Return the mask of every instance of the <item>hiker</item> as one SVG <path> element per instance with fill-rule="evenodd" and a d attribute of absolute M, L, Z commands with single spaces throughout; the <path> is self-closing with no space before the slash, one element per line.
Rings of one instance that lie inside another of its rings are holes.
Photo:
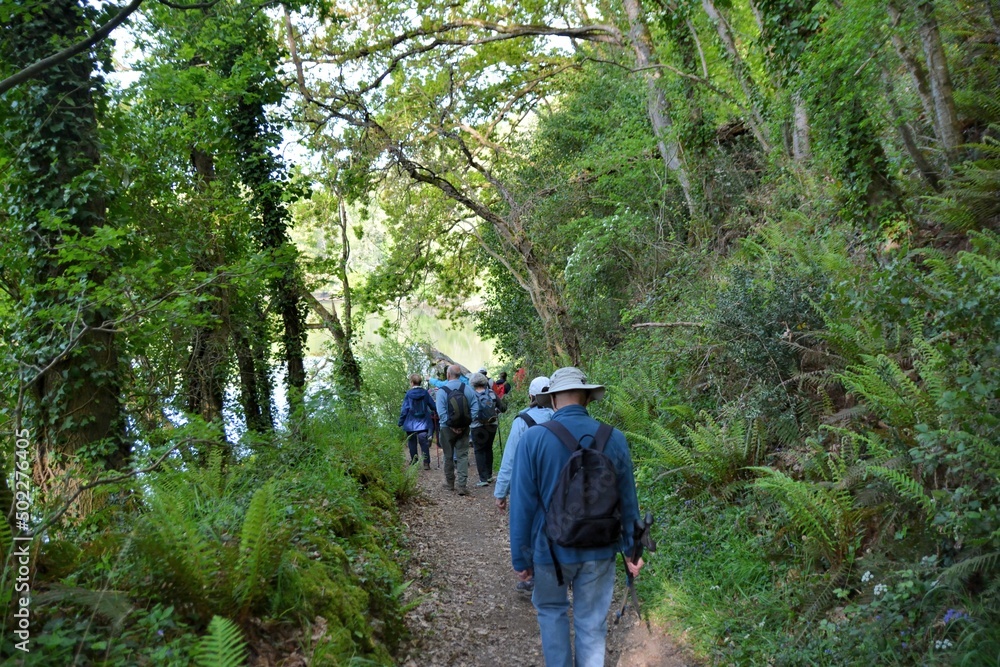
<path fill-rule="evenodd" d="M 470 426 L 479 417 L 479 402 L 472 388 L 461 382 L 461 368 L 457 365 L 450 365 L 447 370 L 447 382 L 437 391 L 436 408 L 439 417 L 440 443 L 444 451 L 445 463 L 445 489 L 456 490 L 460 496 L 468 495 L 467 483 L 468 471 L 468 448 Z"/>
<path fill-rule="evenodd" d="M 436 407 L 428 391 L 421 386 L 422 378 L 420 374 L 415 373 L 409 376 L 411 388 L 407 391 L 401 406 L 398 424 L 407 433 L 407 443 L 410 455 L 410 466 L 417 463 L 418 444 L 423 456 L 423 466 L 425 470 L 430 470 L 430 448 L 429 437 L 434 428 L 433 417 Z"/>
<path fill-rule="evenodd" d="M 523 433 L 531 426 L 548 421 L 553 413 L 551 408 L 538 405 L 536 396 L 548 387 L 549 377 L 539 376 L 532 380 L 528 389 L 530 405 L 515 416 L 511 426 L 497 476 L 494 491 L 496 507 L 502 511 L 506 511 L 511 477 L 514 461 Z"/>
<path fill-rule="evenodd" d="M 589 416 L 585 406 L 604 397 L 605 387 L 587 383 L 585 375 L 578 368 L 566 367 L 553 372 L 547 389 L 536 394 L 536 402 L 550 405 L 555 410 L 549 422 L 527 429 L 521 437 L 513 468 L 510 504 L 510 542 L 513 567 L 522 581 L 534 578 L 532 601 L 537 613 L 546 667 L 599 667 L 604 665 L 607 624 L 615 580 L 615 555 L 620 550 L 631 554 L 634 524 L 640 519 L 631 458 L 625 435 Z M 585 487 L 563 482 L 565 464 L 571 460 L 570 445 L 591 451 L 573 454 L 574 463 L 581 461 L 596 473 Z M 602 506 L 614 505 L 621 515 L 608 511 L 600 518 L 586 511 Z M 568 588 L 573 587 L 572 611 L 575 642 L 571 647 Z M 626 564 L 633 577 L 638 575 L 644 561 Z M 593 481 L 614 479 L 614 483 L 602 487 Z"/>
<path fill-rule="evenodd" d="M 514 386 L 520 391 L 524 386 L 527 375 L 527 370 L 523 366 L 518 368 L 515 372 L 513 380 L 514 380 Z"/>
<path fill-rule="evenodd" d="M 494 384 L 493 388 L 498 398 L 502 399 L 509 394 L 511 387 L 510 383 L 507 380 L 507 372 L 504 371 L 499 374 L 497 379 Z"/>
<path fill-rule="evenodd" d="M 529 427 L 546 422 L 550 419 L 553 412 L 551 408 L 539 406 L 536 399 L 537 395 L 548 387 L 549 377 L 540 376 L 533 379 L 528 387 L 529 405 L 515 416 L 507 439 L 507 445 L 504 450 L 499 471 L 496 478 L 494 493 L 496 507 L 502 512 L 507 509 L 510 482 L 514 459 L 518 450 L 522 435 Z M 516 585 L 516 590 L 525 593 L 530 593 L 535 585 L 533 579 L 519 580 Z"/>
<path fill-rule="evenodd" d="M 488 385 L 488 379 L 484 374 L 477 372 L 470 377 L 470 384 L 476 394 L 479 405 L 478 416 L 471 426 L 471 437 L 475 454 L 477 471 L 479 478 L 476 487 L 486 487 L 492 482 L 493 462 L 493 445 L 497 432 L 499 414 L 507 409 Z"/>
<path fill-rule="evenodd" d="M 486 385 L 490 390 L 494 390 L 494 384 L 493 379 L 489 378 L 487 370 L 485 366 L 479 368 L 478 373 L 483 375 L 486 379 L 487 385 Z M 471 383 L 471 377 L 470 380 Z"/>

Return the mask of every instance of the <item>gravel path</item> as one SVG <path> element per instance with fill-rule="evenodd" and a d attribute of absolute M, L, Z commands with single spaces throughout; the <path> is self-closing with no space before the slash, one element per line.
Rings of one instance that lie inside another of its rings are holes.
<path fill-rule="evenodd" d="M 495 509 L 492 485 L 482 488 L 470 487 L 470 496 L 461 497 L 443 488 L 443 470 L 437 468 L 433 450 L 431 470 L 419 470 L 420 497 L 402 508 L 402 518 L 407 528 L 411 560 L 406 566 L 406 578 L 413 580 L 405 598 L 413 607 L 406 616 L 412 638 L 401 648 L 399 664 L 405 667 L 540 667 L 544 664 L 535 612 L 528 595 L 515 591 L 516 578 L 510 564 L 507 514 Z M 620 626 L 611 626 L 606 665 L 624 667 L 686 667 L 697 664 L 683 657 L 682 650 L 654 626 L 651 633 L 631 615 Z M 477 479 L 471 451 L 469 478 L 473 485 Z M 618 591 L 612 608 L 622 599 Z"/>

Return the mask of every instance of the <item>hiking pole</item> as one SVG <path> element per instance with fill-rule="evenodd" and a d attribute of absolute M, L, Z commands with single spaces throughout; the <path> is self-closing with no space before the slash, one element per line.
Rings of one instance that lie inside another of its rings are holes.
<path fill-rule="evenodd" d="M 636 522 L 633 537 L 634 541 L 632 555 L 628 560 L 634 564 L 639 561 L 644 547 L 650 552 L 655 552 L 656 544 L 649 534 L 649 530 L 653 523 L 652 513 L 647 511 L 643 522 Z M 614 622 L 617 625 L 624 614 L 629 601 L 631 599 L 637 615 L 643 621 L 634 583 L 634 578 L 628 569 L 626 558 L 623 552 L 622 557 L 626 572 L 627 581 L 626 592 L 624 596 L 621 608 L 616 614 Z M 647 616 L 646 621 L 647 630 L 650 630 L 649 620 Z"/>
<path fill-rule="evenodd" d="M 435 439 L 437 458 L 437 469 L 441 469 L 441 454 L 440 433 L 440 429 L 435 429 L 434 436 L 435 434 Z"/>

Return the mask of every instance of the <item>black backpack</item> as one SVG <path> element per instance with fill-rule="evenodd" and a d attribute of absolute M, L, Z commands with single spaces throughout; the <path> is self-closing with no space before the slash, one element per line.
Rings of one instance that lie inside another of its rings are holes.
<path fill-rule="evenodd" d="M 583 448 L 565 426 L 557 421 L 549 421 L 540 425 L 554 433 L 572 454 L 562 470 L 546 511 L 546 534 L 550 541 L 563 547 L 578 548 L 604 547 L 617 542 L 621 534 L 621 502 L 617 481 L 618 476 L 612 461 L 603 451 L 613 431 L 611 426 L 601 423 L 590 447 Z"/>
<path fill-rule="evenodd" d="M 448 426 L 453 428 L 462 429 L 467 427 L 472 423 L 471 410 L 468 399 L 465 394 L 464 385 L 461 385 L 456 389 L 446 388 L 446 398 L 448 421 Z"/>

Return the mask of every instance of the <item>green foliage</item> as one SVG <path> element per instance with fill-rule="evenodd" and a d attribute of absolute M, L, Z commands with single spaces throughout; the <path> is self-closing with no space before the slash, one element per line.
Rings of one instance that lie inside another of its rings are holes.
<path fill-rule="evenodd" d="M 208 626 L 208 633 L 200 640 L 194 656 L 196 666 L 201 667 L 240 667 L 245 664 L 247 650 L 240 628 L 230 620 L 219 616 L 214 616 Z"/>
<path fill-rule="evenodd" d="M 974 150 L 979 153 L 978 158 L 962 164 L 956 177 L 948 182 L 946 189 L 941 195 L 931 199 L 936 216 L 951 227 L 965 231 L 987 229 L 995 229 L 1000 221 L 1000 207 L 997 203 L 1000 198 L 1000 140 L 989 136 L 984 138 L 983 142 L 974 146 Z M 994 131 L 1000 131 L 1000 128 L 994 127 Z"/>

